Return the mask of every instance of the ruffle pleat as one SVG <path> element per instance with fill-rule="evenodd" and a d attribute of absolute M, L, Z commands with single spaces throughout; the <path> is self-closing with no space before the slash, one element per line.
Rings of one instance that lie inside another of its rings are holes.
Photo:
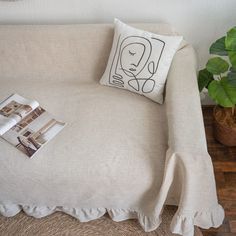
<path fill-rule="evenodd" d="M 91 220 L 97 219 L 102 216 L 107 212 L 113 221 L 121 221 L 129 219 L 138 219 L 139 222 L 143 229 L 147 232 L 154 230 L 159 226 L 161 222 L 161 218 L 158 216 L 147 216 L 140 212 L 128 209 L 114 209 L 98 208 L 84 209 L 64 207 L 33 206 L 26 205 L 10 204 L 0 204 L 0 214 L 6 217 L 11 217 L 17 214 L 22 210 L 28 215 L 37 218 L 45 217 L 57 211 L 61 211 L 74 217 L 81 222 L 87 222 Z M 204 228 L 217 227 L 221 224 L 224 217 L 224 209 L 219 205 L 210 211 L 198 212 L 194 214 L 185 213 L 181 213 L 177 212 L 173 218 L 171 224 L 171 232 L 173 233 L 180 234 L 186 236 L 194 236 L 194 225 Z"/>

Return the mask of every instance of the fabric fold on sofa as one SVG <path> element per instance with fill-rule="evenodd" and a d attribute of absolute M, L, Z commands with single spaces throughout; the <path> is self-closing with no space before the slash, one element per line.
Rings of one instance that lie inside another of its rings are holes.
<path fill-rule="evenodd" d="M 190 236 L 194 235 L 194 225 L 198 226 L 202 228 L 207 229 L 211 227 L 215 227 L 215 228 L 219 227 L 222 223 L 222 219 L 224 218 L 224 211 L 220 204 L 218 204 L 214 206 L 212 210 L 211 209 L 207 210 L 204 210 L 200 212 L 196 212 L 195 214 L 192 214 L 188 212 L 180 214 L 176 213 L 172 220 L 170 228 L 172 233 L 178 234 L 186 236 Z"/>
<path fill-rule="evenodd" d="M 167 197 L 168 192 L 170 189 L 177 172 L 180 173 L 181 179 L 181 194 L 180 201 L 178 205 L 178 209 L 172 220 L 170 229 L 172 233 L 176 233 L 185 236 L 194 236 L 194 226 L 198 226 L 205 229 L 212 227 L 218 227 L 221 225 L 224 218 L 224 210 L 218 203 L 217 198 L 213 170 L 210 159 L 208 154 L 203 155 L 186 153 L 176 153 L 169 149 L 167 152 L 167 156 L 164 179 L 163 180 L 162 186 L 157 199 L 155 214 L 160 215 L 162 207 Z"/>
<path fill-rule="evenodd" d="M 168 144 L 169 148 L 166 154 L 165 172 L 161 190 L 157 199 L 157 207 L 156 212 L 159 213 L 158 204 L 165 201 L 169 190 L 168 186 L 171 190 L 171 185 L 176 175 L 179 175 L 181 185 L 180 198 L 178 205 L 178 209 L 171 223 L 171 231 L 185 236 L 193 236 L 194 232 L 194 225 L 204 228 L 217 227 L 222 224 L 224 217 L 224 210 L 218 203 L 213 167 L 210 155 L 208 154 L 201 106 L 196 74 L 197 66 L 195 54 L 193 48 L 185 42 L 174 58 L 172 66 L 170 70 L 166 87 L 166 111 L 168 123 Z"/>

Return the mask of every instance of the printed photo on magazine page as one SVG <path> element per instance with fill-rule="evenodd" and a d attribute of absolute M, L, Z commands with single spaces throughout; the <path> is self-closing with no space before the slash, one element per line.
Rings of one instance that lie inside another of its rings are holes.
<path fill-rule="evenodd" d="M 11 128 L 19 122 L 26 116 L 40 105 L 37 102 L 33 100 L 29 100 L 17 94 L 12 94 L 0 103 L 0 135 L 2 135 Z"/>
<path fill-rule="evenodd" d="M 65 127 L 65 123 L 57 120 L 49 113 L 39 106 L 33 109 L 30 105 L 21 104 L 13 100 L 9 102 L 6 102 L 4 106 L 0 107 L 0 115 L 7 117 L 19 116 L 21 119 L 13 126 L 1 136 L 4 139 L 14 146 L 29 157 L 31 157 L 56 135 Z"/>

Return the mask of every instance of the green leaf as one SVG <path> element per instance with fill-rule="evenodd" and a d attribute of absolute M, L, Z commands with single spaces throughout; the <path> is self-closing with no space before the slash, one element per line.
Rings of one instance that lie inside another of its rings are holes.
<path fill-rule="evenodd" d="M 209 83 L 213 80 L 214 80 L 213 75 L 208 71 L 206 70 L 208 69 L 204 69 L 199 71 L 198 79 L 198 83 L 199 91 L 201 92 L 204 87 L 206 87 L 207 88 Z"/>
<path fill-rule="evenodd" d="M 219 57 L 215 57 L 210 59 L 209 59 L 206 66 L 207 70 L 211 73 L 215 75 L 218 75 L 227 71 L 229 67 L 229 66 L 228 62 L 223 59 Z"/>
<path fill-rule="evenodd" d="M 228 52 L 229 58 L 231 63 L 235 70 L 236 68 L 236 51 L 230 51 Z"/>
<path fill-rule="evenodd" d="M 236 93 L 236 87 L 234 87 L 234 85 L 228 83 L 227 79 L 229 78 L 225 77 L 221 79 L 223 80 L 217 81 L 215 80 L 210 83 L 208 87 L 208 91 L 211 98 L 218 104 L 224 107 L 232 107 L 235 105 Z"/>
<path fill-rule="evenodd" d="M 224 77 L 221 81 L 222 84 L 231 101 L 234 103 L 232 104 L 236 104 L 236 78 L 230 77 L 232 78 L 226 77 Z"/>
<path fill-rule="evenodd" d="M 225 36 L 217 40 L 212 44 L 209 51 L 210 51 L 210 54 L 214 54 L 222 56 L 226 56 L 228 55 L 227 51 L 225 47 L 225 39 L 226 37 Z"/>
<path fill-rule="evenodd" d="M 225 45 L 227 50 L 236 51 L 236 27 L 235 27 L 231 29 L 227 32 L 227 35 L 225 41 Z"/>

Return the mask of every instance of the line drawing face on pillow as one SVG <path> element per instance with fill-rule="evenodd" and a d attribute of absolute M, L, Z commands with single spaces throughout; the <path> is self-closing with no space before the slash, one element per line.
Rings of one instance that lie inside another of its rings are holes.
<path fill-rule="evenodd" d="M 148 59 L 149 59 L 151 52 L 151 44 L 147 41 L 148 42 L 147 46 L 143 43 L 138 42 L 130 43 L 123 47 L 121 44 L 120 64 L 122 69 L 126 75 L 131 77 L 133 76 L 137 76 L 142 70 L 146 64 Z"/>
<path fill-rule="evenodd" d="M 148 39 L 140 36 L 130 36 L 125 38 L 121 41 L 119 36 L 112 64 L 109 75 L 109 83 L 122 88 L 126 86 L 138 92 L 147 93 L 151 93 L 155 86 L 156 82 L 153 78 L 157 71 L 158 66 L 165 44 L 163 41 L 155 38 Z"/>

